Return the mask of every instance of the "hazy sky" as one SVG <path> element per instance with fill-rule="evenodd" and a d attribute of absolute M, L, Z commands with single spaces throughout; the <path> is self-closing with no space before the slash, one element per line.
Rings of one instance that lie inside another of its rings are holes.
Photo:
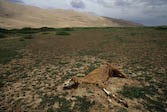
<path fill-rule="evenodd" d="M 167 25 L 167 0 L 7 0 L 28 5 L 32 5 L 37 6 L 42 8 L 61 9 L 70 9 L 85 12 L 96 15 L 103 16 L 111 17 L 115 18 L 119 18 L 137 22 L 146 25 Z"/>

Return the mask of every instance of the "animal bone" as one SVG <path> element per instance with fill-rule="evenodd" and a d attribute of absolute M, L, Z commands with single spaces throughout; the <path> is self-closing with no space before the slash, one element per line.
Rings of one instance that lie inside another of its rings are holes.
<path fill-rule="evenodd" d="M 119 98 L 115 96 L 117 95 L 111 94 L 111 92 L 107 90 L 104 88 L 103 87 L 103 91 L 107 94 L 108 97 L 109 95 L 108 100 L 111 104 L 112 100 L 110 99 L 113 98 L 119 103 L 120 103 L 126 107 L 128 107 L 127 103 L 126 103 L 122 100 Z"/>
<path fill-rule="evenodd" d="M 113 94 L 109 96 L 119 103 L 128 108 L 128 104 L 118 97 L 115 95 Z"/>
<path fill-rule="evenodd" d="M 111 104 L 112 102 L 112 101 L 110 97 L 108 97 L 108 100 Z"/>
<path fill-rule="evenodd" d="M 107 90 L 104 88 L 103 87 L 103 91 L 109 96 L 111 93 L 111 92 Z"/>
<path fill-rule="evenodd" d="M 69 86 L 69 82 L 70 84 L 71 79 L 67 80 L 63 85 L 64 86 Z"/>
<path fill-rule="evenodd" d="M 63 85 L 63 88 L 66 89 L 77 88 L 78 86 L 78 84 L 73 81 L 71 80 L 73 79 L 71 79 L 67 80 Z"/>

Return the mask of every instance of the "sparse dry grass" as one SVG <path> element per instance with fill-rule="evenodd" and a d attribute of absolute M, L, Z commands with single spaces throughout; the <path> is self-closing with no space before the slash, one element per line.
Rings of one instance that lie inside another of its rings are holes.
<path fill-rule="evenodd" d="M 0 63 L 0 91 L 1 89 L 0 98 L 0 111 L 49 111 L 51 112 L 56 110 L 63 111 L 84 111 L 90 111 L 99 109 L 101 111 L 105 111 L 109 110 L 116 111 L 160 111 L 164 112 L 167 111 L 167 101 L 166 103 L 167 95 L 166 89 L 167 76 L 166 78 L 167 70 L 167 33 L 165 28 L 144 28 L 98 28 L 70 29 L 72 28 L 62 29 L 65 31 L 71 31 L 67 38 L 63 37 L 61 38 L 57 35 L 55 35 L 55 29 L 44 28 L 39 30 L 35 29 L 31 29 L 30 30 L 37 33 L 32 33 L 33 39 L 26 39 L 23 41 L 19 41 L 19 38 L 3 39 L 0 40 L 0 62 L 6 62 L 4 63 Z M 63 91 L 62 88 L 62 83 L 67 79 L 73 76 L 84 76 L 99 66 L 107 62 L 109 62 L 116 65 L 133 79 L 124 80 L 112 79 L 107 82 L 107 88 L 129 103 L 129 108 L 125 108 L 113 101 L 113 104 L 108 104 L 105 94 L 97 88 L 91 85 L 84 85 L 75 90 Z M 17 32 L 16 37 L 24 37 L 28 31 L 30 29 L 23 29 L 22 33 Z M 9 52 L 3 52 L 4 49 Z"/>

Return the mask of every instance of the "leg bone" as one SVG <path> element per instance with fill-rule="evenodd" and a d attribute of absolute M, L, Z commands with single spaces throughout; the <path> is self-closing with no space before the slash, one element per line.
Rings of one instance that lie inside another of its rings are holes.
<path fill-rule="evenodd" d="M 103 87 L 103 91 L 109 96 L 111 93 L 111 92 L 107 90 L 104 88 Z"/>

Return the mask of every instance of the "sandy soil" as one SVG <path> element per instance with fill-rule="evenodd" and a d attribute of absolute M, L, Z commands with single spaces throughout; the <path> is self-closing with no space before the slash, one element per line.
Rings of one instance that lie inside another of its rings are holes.
<path fill-rule="evenodd" d="M 5 28 L 10 28 L 8 29 L 14 28 L 33 27 L 33 28 L 46 27 L 59 27 L 57 28 L 64 27 L 98 27 L 117 26 L 140 26 L 142 25 L 131 22 L 125 22 L 127 21 L 122 22 L 119 20 L 115 21 L 115 19 L 108 19 L 104 17 L 96 16 L 80 12 L 69 10 L 63 10 L 59 9 L 55 10 L 49 9 L 42 9 L 37 7 L 29 6 L 22 5 L 10 2 L 4 1 L 5 0 L 0 0 L 0 27 Z"/>

